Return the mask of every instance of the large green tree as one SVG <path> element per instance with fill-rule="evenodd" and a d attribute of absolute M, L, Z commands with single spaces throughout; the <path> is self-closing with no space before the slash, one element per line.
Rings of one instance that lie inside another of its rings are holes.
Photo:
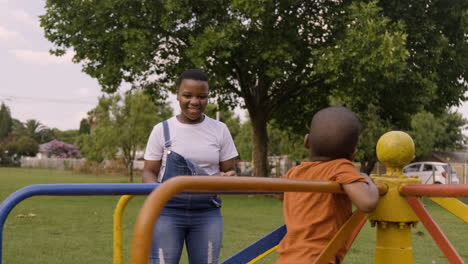
<path fill-rule="evenodd" d="M 98 80 L 105 92 L 115 92 L 123 80 L 142 87 L 156 98 L 165 96 L 169 90 L 174 91 L 173 80 L 186 68 L 197 67 L 206 70 L 211 78 L 210 89 L 220 103 L 232 106 L 239 104 L 249 112 L 253 134 L 253 175 L 267 176 L 267 157 L 268 147 L 267 122 L 274 118 L 279 126 L 292 128 L 299 134 L 304 134 L 313 113 L 329 104 L 329 98 L 342 102 L 360 115 L 365 123 L 370 118 L 365 115 L 369 103 L 380 107 L 376 111 L 382 119 L 396 125 L 409 125 L 410 116 L 420 110 L 421 106 L 437 105 L 440 109 L 459 102 L 467 86 L 455 84 L 466 72 L 453 69 L 457 67 L 465 68 L 467 55 L 463 52 L 467 42 L 450 40 L 463 38 L 466 14 L 463 1 L 455 1 L 459 12 L 438 1 L 416 1 L 416 6 L 424 5 L 429 6 L 431 13 L 421 18 L 435 22 L 446 16 L 450 21 L 434 27 L 434 23 L 427 23 L 421 35 L 415 30 L 420 23 L 417 19 L 410 20 L 411 10 L 421 14 L 428 11 L 414 10 L 407 1 L 382 1 L 383 14 L 374 2 L 351 5 L 351 1 L 248 1 L 242 0 L 220 1 L 157 1 L 109 0 L 97 1 L 65 0 L 47 0 L 46 14 L 41 17 L 41 24 L 48 39 L 55 44 L 54 54 L 63 55 L 69 47 L 75 50 L 74 61 L 83 65 L 83 71 Z M 447 75 L 435 77 L 430 74 L 432 65 L 424 63 L 445 60 L 435 68 L 449 67 Z M 436 35 L 444 35 L 448 29 L 454 34 L 432 42 L 427 52 L 425 44 Z M 411 29 L 410 45 L 406 47 L 405 29 Z M 456 59 L 457 64 L 451 65 L 450 58 Z M 452 52 L 445 48 L 456 45 Z M 425 56 L 438 56 L 425 61 Z M 457 54 L 461 59 L 446 55 Z M 427 17 L 437 13 L 437 18 Z M 437 86 L 448 80 L 441 88 Z M 392 20 L 386 18 L 387 13 Z"/>
<path fill-rule="evenodd" d="M 2 144 L 2 142 L 9 134 L 12 130 L 13 124 L 12 118 L 10 112 L 10 110 L 3 102 L 0 107 L 0 144 Z"/>
<path fill-rule="evenodd" d="M 133 161 L 135 160 L 136 152 L 144 150 L 147 140 L 152 129 L 155 124 L 172 116 L 172 109 L 166 105 L 155 105 L 148 96 L 137 90 L 127 91 L 123 98 L 119 95 L 100 98 L 98 106 L 89 112 L 90 117 L 92 124 L 91 134 L 81 134 L 82 140 L 81 146 L 88 159 L 100 162 L 105 158 L 115 158 L 119 152 L 123 159 L 131 181 L 133 181 Z"/>
<path fill-rule="evenodd" d="M 26 136 L 22 136 L 17 140 L 8 144 L 7 149 L 9 153 L 9 155 L 13 155 L 15 154 L 20 157 L 21 156 L 29 156 L 33 157 L 34 156 L 38 153 L 39 149 L 39 145 L 36 140 L 30 137 Z"/>
<path fill-rule="evenodd" d="M 418 157 L 422 157 L 430 155 L 433 150 L 446 151 L 459 151 L 465 149 L 466 139 L 462 132 L 462 128 L 468 124 L 468 120 L 464 119 L 458 112 L 445 112 L 437 118 L 432 113 L 422 112 L 413 116 L 411 123 L 411 130 L 408 131 L 415 143 L 416 151 L 415 155 Z"/>
<path fill-rule="evenodd" d="M 235 115 L 234 112 L 230 111 L 229 110 L 225 108 L 221 109 L 218 105 L 214 104 L 209 104 L 205 110 L 205 114 L 224 123 L 225 123 L 229 130 L 233 139 L 239 134 L 240 126 L 241 126 L 240 121 L 240 117 Z"/>

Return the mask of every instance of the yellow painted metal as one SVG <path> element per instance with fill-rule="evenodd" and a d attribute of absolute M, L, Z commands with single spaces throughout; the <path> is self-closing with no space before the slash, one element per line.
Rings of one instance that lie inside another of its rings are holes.
<path fill-rule="evenodd" d="M 113 234 L 114 238 L 113 247 L 113 264 L 123 264 L 123 242 L 122 244 L 123 238 L 122 223 L 123 213 L 125 208 L 128 203 L 134 196 L 132 195 L 123 195 L 119 200 L 119 201 L 114 212 Z"/>
<path fill-rule="evenodd" d="M 375 250 L 374 263 L 383 264 L 393 264 L 397 263 L 401 264 L 412 263 L 411 233 L 410 225 L 402 223 L 388 222 L 378 222 L 376 236 L 376 246 Z"/>
<path fill-rule="evenodd" d="M 406 200 L 399 192 L 399 187 L 405 184 L 417 184 L 421 182 L 417 179 L 411 178 L 392 178 L 384 176 L 378 177 L 371 175 L 371 176 L 376 184 L 387 185 L 388 187 L 387 193 L 383 196 L 380 197 L 377 208 L 373 212 L 369 214 L 368 218 L 372 221 L 399 222 L 416 222 L 420 220 L 418 218 Z"/>
<path fill-rule="evenodd" d="M 415 150 L 414 143 L 412 139 L 407 133 L 400 131 L 390 131 L 381 136 L 377 143 L 376 150 L 377 148 L 377 157 L 386 167 L 386 177 L 392 177 L 407 178 L 402 173 L 402 168 L 410 162 L 414 157 Z"/>
<path fill-rule="evenodd" d="M 373 226 L 377 225 L 376 238 L 377 236 L 374 260 L 375 264 L 400 263 L 405 264 L 412 263 L 411 232 L 411 226 L 416 224 L 419 220 L 417 216 L 412 209 L 406 200 L 399 192 L 400 187 L 407 184 L 420 184 L 421 182 L 415 178 L 407 178 L 402 172 L 402 168 L 413 159 L 415 151 L 413 141 L 409 135 L 401 131 L 391 131 L 383 135 L 378 141 L 376 150 L 378 159 L 386 166 L 386 174 L 380 176 L 376 175 L 370 175 L 376 184 L 386 185 L 388 189 L 385 195 L 380 197 L 378 205 L 375 211 L 369 214 L 368 218 Z"/>
<path fill-rule="evenodd" d="M 430 197 L 430 199 L 451 213 L 462 220 L 466 223 L 468 223 L 468 205 L 465 204 L 459 200 L 455 198 L 434 197 Z"/>
<path fill-rule="evenodd" d="M 248 264 L 252 264 L 258 262 L 258 261 L 274 251 L 279 246 L 277 245 L 273 247 L 265 252 L 261 254 L 255 258 L 248 262 L 246 263 Z"/>

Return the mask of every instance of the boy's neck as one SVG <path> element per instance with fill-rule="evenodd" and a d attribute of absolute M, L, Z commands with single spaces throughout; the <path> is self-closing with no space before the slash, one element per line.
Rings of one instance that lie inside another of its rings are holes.
<path fill-rule="evenodd" d="M 313 162 L 318 161 L 323 161 L 325 162 L 338 159 L 344 158 L 349 160 L 352 161 L 349 157 L 334 157 L 318 156 L 312 156 L 312 154 L 309 158 L 309 161 Z"/>
<path fill-rule="evenodd" d="M 324 162 L 334 160 L 334 158 L 322 156 L 310 156 L 309 159 L 309 161 L 313 162 L 318 161 L 326 161 Z"/>

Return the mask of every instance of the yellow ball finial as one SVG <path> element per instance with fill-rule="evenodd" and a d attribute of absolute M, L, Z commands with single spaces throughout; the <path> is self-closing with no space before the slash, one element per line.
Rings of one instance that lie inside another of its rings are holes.
<path fill-rule="evenodd" d="M 377 143 L 376 149 L 377 157 L 386 167 L 387 171 L 386 176 L 392 176 L 405 177 L 402 173 L 402 168 L 410 162 L 414 157 L 415 150 L 414 143 L 412 139 L 407 133 L 400 131 L 390 131 L 381 136 Z"/>

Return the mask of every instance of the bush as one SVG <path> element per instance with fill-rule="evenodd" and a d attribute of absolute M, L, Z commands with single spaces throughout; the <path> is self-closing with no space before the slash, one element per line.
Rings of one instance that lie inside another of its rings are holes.
<path fill-rule="evenodd" d="M 14 153 L 9 152 L 5 146 L 0 145 L 0 166 L 7 167 L 18 167 L 20 166 L 20 162 L 18 156 Z"/>
<path fill-rule="evenodd" d="M 120 160 L 106 160 L 100 163 L 99 162 L 87 160 L 80 165 L 76 167 L 74 171 L 80 173 L 84 173 L 98 175 L 120 175 L 118 176 L 126 175 L 127 171 L 124 161 L 119 159 Z"/>
<path fill-rule="evenodd" d="M 46 144 L 47 151 L 51 156 L 55 156 L 61 158 L 79 158 L 79 154 L 78 150 L 76 146 L 72 144 L 68 144 L 64 142 L 56 140 L 53 140 Z"/>
<path fill-rule="evenodd" d="M 23 136 L 17 140 L 7 145 L 7 148 L 9 155 L 13 156 L 15 154 L 18 156 L 32 156 L 30 157 L 36 156 L 39 150 L 39 145 L 35 140 L 30 137 L 26 136 Z"/>

